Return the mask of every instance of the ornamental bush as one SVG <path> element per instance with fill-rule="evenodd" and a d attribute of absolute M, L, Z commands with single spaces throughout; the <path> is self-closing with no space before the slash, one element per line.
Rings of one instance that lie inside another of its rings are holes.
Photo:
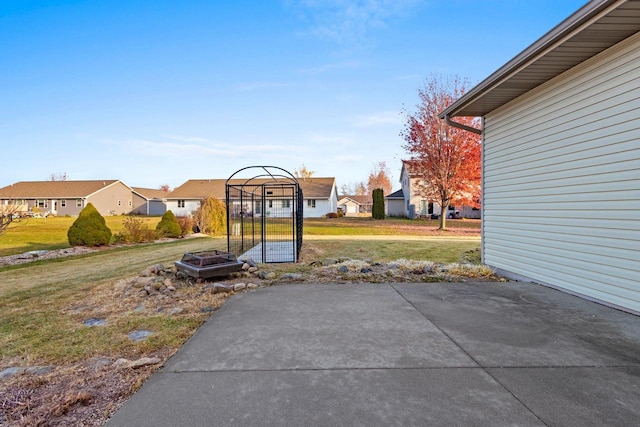
<path fill-rule="evenodd" d="M 177 219 L 170 209 L 162 216 L 161 221 L 157 224 L 156 229 L 163 237 L 167 237 L 176 238 L 181 237 L 182 231 Z"/>
<path fill-rule="evenodd" d="M 90 202 L 80 213 L 78 217 L 70 227 L 67 234 L 68 239 L 70 246 L 100 246 L 109 244 L 113 234 L 106 224 L 105 219 Z"/>

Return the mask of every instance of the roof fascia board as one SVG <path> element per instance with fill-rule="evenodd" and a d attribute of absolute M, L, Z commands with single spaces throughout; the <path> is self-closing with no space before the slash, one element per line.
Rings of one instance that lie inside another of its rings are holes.
<path fill-rule="evenodd" d="M 456 117 L 465 106 L 492 91 L 494 87 L 509 79 L 535 61 L 602 17 L 620 5 L 626 3 L 627 0 L 601 0 L 589 2 L 547 33 L 476 86 L 439 114 L 439 118 L 443 119 L 447 116 Z"/>

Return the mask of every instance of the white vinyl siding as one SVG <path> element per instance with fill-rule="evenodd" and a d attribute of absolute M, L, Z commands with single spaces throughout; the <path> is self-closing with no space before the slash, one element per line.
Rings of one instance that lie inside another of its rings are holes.
<path fill-rule="evenodd" d="M 640 33 L 485 116 L 483 191 L 483 254 L 485 263 L 499 269 L 635 311 L 640 313 Z"/>

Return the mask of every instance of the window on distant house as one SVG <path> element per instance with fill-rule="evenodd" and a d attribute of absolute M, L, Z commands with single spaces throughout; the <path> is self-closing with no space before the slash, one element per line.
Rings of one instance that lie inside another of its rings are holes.
<path fill-rule="evenodd" d="M 48 207 L 47 200 L 40 199 L 36 201 L 36 207 L 39 208 L 46 208 Z"/>
<path fill-rule="evenodd" d="M 185 200 L 178 200 L 178 208 L 184 208 L 185 206 Z"/>
<path fill-rule="evenodd" d="M 314 199 L 309 199 L 307 202 L 307 206 L 310 208 L 315 208 L 316 206 L 316 200 Z"/>
<path fill-rule="evenodd" d="M 62 207 L 66 207 L 66 199 L 62 199 L 61 201 L 60 199 L 60 206 Z"/>
<path fill-rule="evenodd" d="M 284 200 L 282 200 L 282 207 L 285 208 L 289 208 L 290 206 L 290 200 L 286 199 Z"/>
<path fill-rule="evenodd" d="M 117 203 L 118 206 L 121 206 L 122 204 L 121 200 L 118 200 Z"/>
<path fill-rule="evenodd" d="M 273 200 L 269 200 L 268 206 L 270 207 L 268 208 L 273 208 Z"/>
<path fill-rule="evenodd" d="M 262 213 L 262 206 L 261 202 L 256 202 L 255 209 L 255 213 L 259 215 L 260 214 Z"/>
<path fill-rule="evenodd" d="M 76 202 L 76 207 L 82 207 L 82 199 L 77 199 Z"/>
<path fill-rule="evenodd" d="M 130 199 L 128 202 L 128 206 L 131 207 L 132 207 L 132 202 Z"/>

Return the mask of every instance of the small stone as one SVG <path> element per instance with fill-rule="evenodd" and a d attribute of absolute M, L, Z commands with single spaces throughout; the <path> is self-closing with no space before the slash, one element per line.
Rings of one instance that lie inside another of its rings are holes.
<path fill-rule="evenodd" d="M 342 265 L 338 267 L 338 271 L 342 273 L 348 273 L 349 271 L 348 267 L 343 265 Z"/>
<path fill-rule="evenodd" d="M 281 279 L 285 279 L 298 280 L 302 279 L 302 274 L 292 273 L 286 273 L 281 276 Z"/>
<path fill-rule="evenodd" d="M 371 273 L 373 270 L 371 268 L 365 267 L 363 268 L 361 268 L 360 272 L 365 274 L 367 273 Z"/>
<path fill-rule="evenodd" d="M 256 267 L 250 267 L 248 270 L 249 273 L 254 273 L 258 271 L 258 268 Z"/>
<path fill-rule="evenodd" d="M 130 362 L 131 361 L 125 358 L 119 358 L 112 364 L 115 366 L 121 366 L 128 365 Z"/>
<path fill-rule="evenodd" d="M 171 292 L 175 292 L 176 290 L 177 289 L 173 286 L 167 286 L 167 290 Z"/>
<path fill-rule="evenodd" d="M 389 269 L 398 269 L 399 267 L 399 265 L 395 263 L 390 263 L 388 266 Z"/>
<path fill-rule="evenodd" d="M 327 258 L 322 262 L 323 266 L 327 266 L 336 264 L 339 262 L 338 259 L 331 258 Z"/>
<path fill-rule="evenodd" d="M 184 311 L 184 309 L 180 307 L 173 307 L 167 311 L 167 314 L 172 315 L 178 314 Z"/>
<path fill-rule="evenodd" d="M 248 285 L 247 283 L 247 288 L 253 290 L 257 289 L 258 287 L 259 289 L 259 285 L 254 283 L 249 283 Z"/>
<path fill-rule="evenodd" d="M 266 274 L 265 279 L 267 280 L 271 280 L 275 279 L 276 275 L 274 272 L 270 272 Z"/>
<path fill-rule="evenodd" d="M 210 306 L 206 307 L 202 307 L 200 310 L 200 312 L 205 313 L 213 313 L 215 310 L 215 308 Z"/>
<path fill-rule="evenodd" d="M 247 263 L 245 262 L 242 267 L 243 268 L 241 269 L 246 271 L 250 269 L 252 267 Z"/>
<path fill-rule="evenodd" d="M 236 283 L 233 288 L 234 291 L 239 291 L 243 290 L 248 286 L 244 283 Z"/>
<path fill-rule="evenodd" d="M 428 265 L 424 267 L 423 270 L 424 273 L 431 273 L 433 272 L 433 268 L 430 266 Z"/>
<path fill-rule="evenodd" d="M 173 286 L 173 282 L 171 278 L 167 278 L 163 280 L 163 283 L 167 288 L 171 286 L 172 288 Z"/>
<path fill-rule="evenodd" d="M 132 341 L 137 342 L 141 341 L 145 339 L 153 333 L 151 331 L 143 330 L 136 330 L 128 334 L 128 336 Z"/>
<path fill-rule="evenodd" d="M 155 277 L 142 276 L 144 277 L 140 277 L 136 278 L 132 285 L 135 287 L 144 287 L 151 284 L 155 281 Z"/>
<path fill-rule="evenodd" d="M 266 279 L 266 277 L 268 273 L 265 271 L 262 270 L 258 272 L 258 278 L 262 279 L 262 280 Z"/>
<path fill-rule="evenodd" d="M 257 265 L 253 259 L 251 258 L 246 258 L 248 259 L 243 259 L 242 261 L 248 264 L 249 264 L 250 267 L 257 267 Z"/>
<path fill-rule="evenodd" d="M 339 263 L 342 263 L 348 261 L 352 261 L 352 258 L 346 257 L 339 257 L 338 260 Z"/>
<path fill-rule="evenodd" d="M 161 359 L 156 357 L 144 357 L 134 361 L 130 361 L 126 366 L 130 368 L 137 368 L 145 366 L 150 365 L 156 364 L 161 362 Z"/>
<path fill-rule="evenodd" d="M 83 321 L 84 325 L 88 327 L 99 326 L 103 326 L 107 323 L 105 319 L 94 318 L 90 318 Z"/>
<path fill-rule="evenodd" d="M 215 283 L 211 289 L 212 294 L 223 293 L 227 293 L 231 291 L 230 287 L 222 283 Z"/>

